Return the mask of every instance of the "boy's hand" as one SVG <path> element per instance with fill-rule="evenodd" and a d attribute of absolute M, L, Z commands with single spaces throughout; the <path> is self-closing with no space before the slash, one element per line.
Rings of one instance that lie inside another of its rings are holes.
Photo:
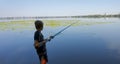
<path fill-rule="evenodd" d="M 51 40 L 52 39 L 47 38 L 43 41 L 46 42 L 47 42 Z"/>
<path fill-rule="evenodd" d="M 53 37 L 55 36 L 50 36 L 51 39 L 55 38 Z"/>
<path fill-rule="evenodd" d="M 43 44 L 47 42 L 46 38 L 44 41 L 42 41 Z"/>
<path fill-rule="evenodd" d="M 52 41 L 50 40 L 54 38 L 54 36 L 50 36 L 44 40 L 46 40 L 46 43 L 48 41 Z"/>

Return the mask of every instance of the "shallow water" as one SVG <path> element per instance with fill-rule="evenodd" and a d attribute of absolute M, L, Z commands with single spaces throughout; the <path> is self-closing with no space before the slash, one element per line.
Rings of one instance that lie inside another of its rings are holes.
<path fill-rule="evenodd" d="M 47 64 L 120 64 L 120 38 L 120 19 L 115 18 L 107 19 L 81 19 L 77 20 L 73 19 L 69 20 L 61 19 L 63 20 L 43 20 L 45 25 L 44 30 L 41 32 L 44 34 L 45 38 L 50 35 L 52 35 L 56 33 L 68 25 L 74 22 L 78 21 L 79 22 L 70 27 L 63 32 L 59 35 L 55 37 L 52 41 L 47 43 L 47 48 L 49 63 Z M 30 21 L 26 20 L 28 21 L 17 21 L 5 22 L 0 22 L 0 64 L 39 64 L 39 60 L 35 50 L 33 46 L 34 41 L 33 38 L 35 30 L 34 25 L 34 20 Z"/>

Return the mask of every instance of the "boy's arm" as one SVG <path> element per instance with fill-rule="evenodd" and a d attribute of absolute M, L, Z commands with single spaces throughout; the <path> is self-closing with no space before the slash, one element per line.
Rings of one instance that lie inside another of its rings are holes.
<path fill-rule="evenodd" d="M 43 45 L 44 44 L 45 44 L 49 41 L 55 37 L 51 36 L 49 38 L 43 39 L 45 40 L 39 43 L 37 40 L 34 40 L 34 45 L 35 47 L 39 47 Z"/>
<path fill-rule="evenodd" d="M 34 40 L 34 46 L 36 47 L 40 46 L 38 44 L 40 43 L 36 40 Z"/>
<path fill-rule="evenodd" d="M 39 43 L 36 39 L 34 42 L 34 46 L 37 47 L 39 47 L 46 43 L 46 40 L 43 41 Z"/>

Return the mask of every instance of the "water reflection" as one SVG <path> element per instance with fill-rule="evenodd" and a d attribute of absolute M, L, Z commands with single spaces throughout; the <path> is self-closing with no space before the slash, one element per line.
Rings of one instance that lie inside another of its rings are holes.
<path fill-rule="evenodd" d="M 54 34 L 66 26 L 76 21 L 80 21 L 79 22 L 63 32 L 63 33 L 56 37 L 55 38 L 55 39 L 50 42 L 48 42 L 47 46 L 48 52 L 49 64 L 120 64 L 120 43 L 119 45 L 120 39 L 120 30 L 120 24 L 119 20 L 114 19 L 108 20 L 100 19 L 91 20 L 91 23 L 90 20 L 83 19 L 81 20 L 44 20 L 45 26 L 45 30 L 44 28 L 43 33 L 46 37 L 51 34 L 48 33 Z M 33 35 L 35 30 L 34 27 L 34 20 L 30 20 L 32 21 L 20 21 L 4 22 L 0 22 L 0 64 L 39 64 L 38 56 L 37 55 L 33 46 Z"/>
<path fill-rule="evenodd" d="M 115 57 L 120 59 L 120 42 L 119 37 L 120 39 L 120 34 L 117 34 L 120 32 L 120 28 L 119 27 L 120 23 L 114 23 L 116 24 L 111 24 L 106 26 L 102 26 L 103 29 L 98 30 L 101 32 L 99 33 L 98 31 L 97 34 L 99 36 L 106 41 L 107 46 L 111 51 L 111 55 L 115 56 Z"/>

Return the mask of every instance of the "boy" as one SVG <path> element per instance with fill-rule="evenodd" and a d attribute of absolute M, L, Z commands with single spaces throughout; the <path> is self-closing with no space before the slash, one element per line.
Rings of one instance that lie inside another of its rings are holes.
<path fill-rule="evenodd" d="M 44 39 L 44 38 L 41 32 L 43 28 L 43 22 L 39 20 L 36 20 L 35 23 L 36 30 L 34 34 L 34 46 L 39 57 L 40 63 L 41 64 L 46 64 L 48 62 L 47 53 L 46 46 L 46 42 L 51 40 L 53 37 L 54 36 L 50 36 L 48 39 Z"/>

